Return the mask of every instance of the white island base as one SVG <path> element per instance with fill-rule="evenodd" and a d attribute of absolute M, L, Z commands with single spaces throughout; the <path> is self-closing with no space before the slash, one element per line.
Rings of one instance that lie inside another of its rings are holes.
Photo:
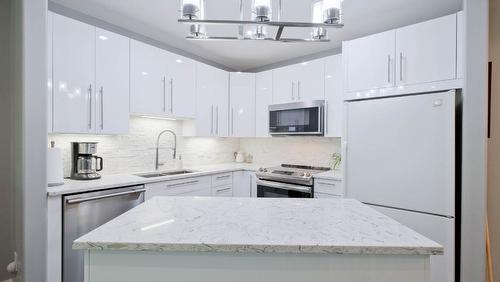
<path fill-rule="evenodd" d="M 430 255 L 389 255 L 307 254 L 287 254 L 215 253 L 174 253 L 146 251 L 142 252 L 126 251 L 104 251 L 88 250 L 86 254 L 85 264 L 86 282 L 128 282 L 137 281 L 158 282 L 162 281 L 183 282 L 256 282 L 304 282 L 308 281 L 323 282 L 430 282 Z"/>

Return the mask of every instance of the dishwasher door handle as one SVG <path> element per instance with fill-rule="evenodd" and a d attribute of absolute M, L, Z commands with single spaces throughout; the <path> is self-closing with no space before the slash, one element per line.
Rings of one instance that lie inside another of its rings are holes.
<path fill-rule="evenodd" d="M 121 192 L 103 195 L 96 196 L 86 197 L 71 199 L 67 199 L 66 202 L 68 204 L 75 204 L 96 200 L 110 198 L 125 195 L 142 193 L 146 191 L 146 189 L 135 189 L 137 190 L 132 190 Z"/>

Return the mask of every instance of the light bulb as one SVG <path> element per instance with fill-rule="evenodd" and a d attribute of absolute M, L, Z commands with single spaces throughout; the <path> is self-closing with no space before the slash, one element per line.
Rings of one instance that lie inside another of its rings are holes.
<path fill-rule="evenodd" d="M 187 19 L 203 19 L 204 17 L 204 0 L 181 0 L 181 17 Z"/>
<path fill-rule="evenodd" d="M 272 9 L 271 0 L 253 0 L 252 6 L 252 10 L 253 20 L 256 21 L 270 21 L 272 16 Z"/>

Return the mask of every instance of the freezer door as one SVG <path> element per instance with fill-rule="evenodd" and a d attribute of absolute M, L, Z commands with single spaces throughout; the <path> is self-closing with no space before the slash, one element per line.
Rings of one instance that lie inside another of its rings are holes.
<path fill-rule="evenodd" d="M 455 219 L 452 219 L 439 216 L 435 216 L 380 207 L 370 206 L 385 215 L 416 231 L 430 239 L 440 244 L 444 247 L 444 256 L 431 256 L 431 282 L 454 282 L 455 272 L 454 268 L 455 258 Z"/>
<path fill-rule="evenodd" d="M 347 154 L 346 158 L 346 187 L 348 196 L 367 203 L 449 216 L 454 216 L 455 186 L 454 179 L 455 169 L 455 91 L 448 92 L 350 102 L 347 106 L 346 129 Z"/>

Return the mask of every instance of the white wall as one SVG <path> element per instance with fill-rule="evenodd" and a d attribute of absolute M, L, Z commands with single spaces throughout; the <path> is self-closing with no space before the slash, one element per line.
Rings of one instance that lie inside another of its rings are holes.
<path fill-rule="evenodd" d="M 253 155 L 255 163 L 267 164 L 272 165 L 282 163 L 321 166 L 329 167 L 332 154 L 341 151 L 340 139 L 336 138 L 310 137 L 278 137 L 274 138 L 241 139 L 240 144 L 240 150 Z"/>
<path fill-rule="evenodd" d="M 249 139 L 219 138 L 185 138 L 181 136 L 182 128 L 182 122 L 134 117 L 130 118 L 130 134 L 113 136 L 50 134 L 49 141 L 55 141 L 57 146 L 63 150 L 63 158 L 65 177 L 70 175 L 70 142 L 77 141 L 93 141 L 98 142 L 98 155 L 104 158 L 104 169 L 101 174 L 134 173 L 154 170 L 156 141 L 157 135 L 162 131 L 169 128 L 178 134 L 178 155 L 182 156 L 183 162 L 185 167 L 200 165 L 234 162 L 234 152 L 241 151 L 254 155 L 254 163 L 265 165 L 272 165 L 280 163 L 288 163 L 323 166 L 329 166 L 331 153 L 340 152 L 340 139 L 316 137 L 292 137 Z M 176 167 L 172 158 L 173 137 L 165 133 L 162 137 L 160 144 L 160 161 L 165 163 L 164 169 Z"/>
<path fill-rule="evenodd" d="M 466 76 L 463 102 L 462 167 L 462 208 L 461 233 L 462 237 L 461 246 L 461 282 L 480 282 L 485 281 L 485 257 L 484 218 L 486 211 L 486 166 L 487 156 L 486 152 L 487 98 L 487 72 L 488 50 L 488 0 L 463 0 L 464 8 L 466 29 L 465 33 L 466 47 Z"/>
<path fill-rule="evenodd" d="M 492 89 L 491 110 L 491 134 L 488 143 L 488 200 L 488 210 L 489 222 L 494 274 L 496 274 L 496 281 L 500 281 L 500 189 L 500 156 L 500 66 L 500 0 L 492 0 L 490 3 L 490 47 L 489 51 L 490 59 L 493 63 Z"/>

